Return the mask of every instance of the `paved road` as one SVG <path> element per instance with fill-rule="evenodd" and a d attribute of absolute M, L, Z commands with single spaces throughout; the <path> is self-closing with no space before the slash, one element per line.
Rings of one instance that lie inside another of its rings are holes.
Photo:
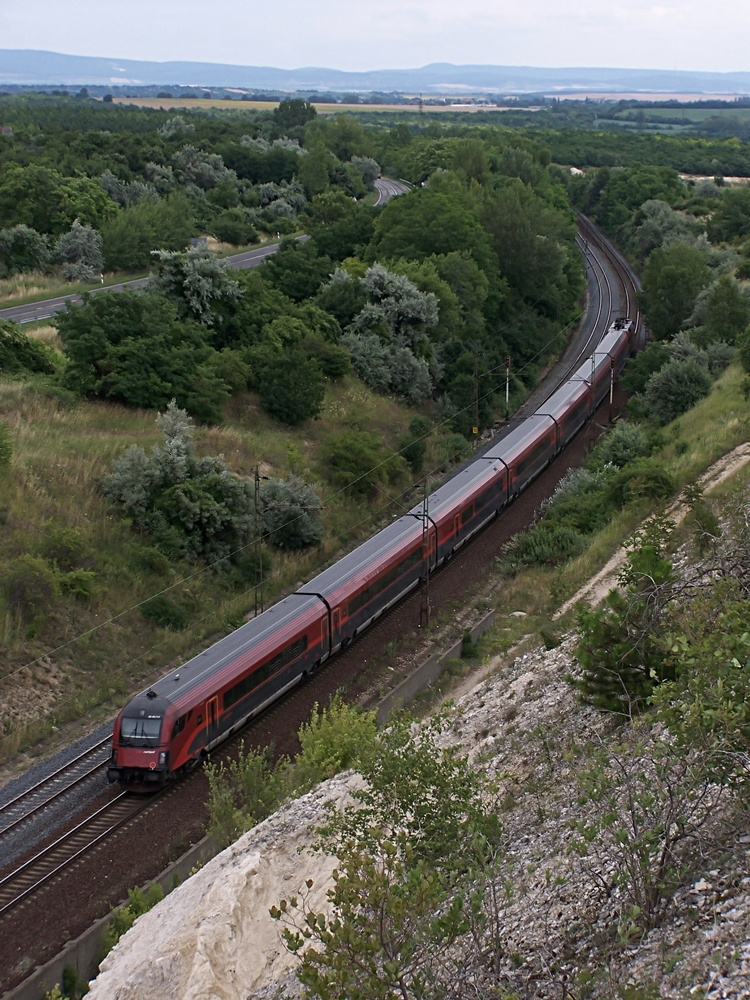
<path fill-rule="evenodd" d="M 375 204 L 379 206 L 383 205 L 393 197 L 409 192 L 409 186 L 404 182 L 388 178 L 378 177 L 374 183 L 379 195 L 378 199 Z"/>
<path fill-rule="evenodd" d="M 76 293 L 43 300 L 33 303 L 0 309 L 0 320 L 13 320 L 20 324 L 39 321 L 49 318 L 66 307 L 67 302 L 81 303 L 81 295 Z M 224 258 L 231 269 L 246 269 L 256 267 L 279 249 L 280 243 L 273 243 L 268 245 Z M 386 178 L 379 178 L 374 182 L 379 195 L 376 205 L 383 205 L 393 197 L 408 192 L 409 188 L 406 183 Z M 148 278 L 140 278 L 129 281 L 95 288 L 89 294 L 136 289 L 146 284 Z M 303 241 L 309 237 L 303 236 L 298 238 Z"/>
<path fill-rule="evenodd" d="M 70 294 L 0 310 L 0 320 L 13 320 L 20 324 L 46 319 L 65 308 L 68 302 L 81 302 L 81 296 L 77 294 Z M 259 265 L 267 257 L 279 249 L 280 243 L 272 244 L 225 258 L 230 268 L 237 269 L 251 268 Z M 90 294 L 136 289 L 146 284 L 148 278 L 141 278 L 93 289 Z"/>

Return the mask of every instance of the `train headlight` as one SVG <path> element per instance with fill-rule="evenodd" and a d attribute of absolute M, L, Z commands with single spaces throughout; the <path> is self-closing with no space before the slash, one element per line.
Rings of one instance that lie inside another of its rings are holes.
<path fill-rule="evenodd" d="M 168 753 L 166 752 L 161 752 L 159 756 L 159 764 L 162 765 L 166 765 Z"/>

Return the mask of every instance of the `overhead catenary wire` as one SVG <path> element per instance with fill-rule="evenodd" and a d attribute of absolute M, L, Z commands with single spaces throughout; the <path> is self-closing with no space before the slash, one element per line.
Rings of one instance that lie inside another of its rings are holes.
<path fill-rule="evenodd" d="M 112 625 L 148 604 L 156 598 L 166 595 L 209 572 L 258 543 L 271 539 L 273 531 L 255 535 L 245 543 L 221 558 L 198 567 L 193 571 L 125 609 L 112 615 L 89 628 L 0 676 L 0 681 L 6 680 L 25 670 L 32 668 L 47 659 L 96 633 L 106 626 Z M 380 462 L 344 486 L 327 495 L 321 502 L 324 507 L 402 454 L 407 446 L 392 452 Z M 473 410 L 478 401 L 483 401 L 495 395 L 503 383 L 499 383 L 435 425 L 422 435 L 409 442 L 425 440 L 434 430 L 447 427 L 455 417 Z M 572 320 L 546 341 L 516 372 L 517 377 L 551 347 L 573 324 Z M 555 283 L 551 283 L 535 300 L 513 317 L 515 321 L 532 312 L 535 306 L 542 301 Z M 410 485 L 395 497 L 388 497 L 387 502 L 375 510 L 376 517 L 384 511 L 393 503 L 397 503 L 413 490 Z M 504 383 L 506 361 L 503 362 L 483 373 L 484 378 L 502 371 Z M 372 524 L 372 518 L 358 522 L 355 528 Z M 436 476 L 438 470 L 431 470 L 426 476 Z M 153 650 L 148 650 L 139 654 L 139 659 Z M 195 627 L 194 620 L 187 628 Z M 289 523 L 293 523 L 298 518 L 292 518 Z M 297 516 L 302 518 L 304 512 Z M 207 616 L 197 620 L 203 621 Z"/>

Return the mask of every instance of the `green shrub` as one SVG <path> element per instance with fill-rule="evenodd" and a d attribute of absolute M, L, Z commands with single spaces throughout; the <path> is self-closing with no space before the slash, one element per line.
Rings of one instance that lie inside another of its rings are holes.
<path fill-rule="evenodd" d="M 525 567 L 555 565 L 575 556 L 581 552 L 585 543 L 579 532 L 569 526 L 545 520 L 533 526 L 528 532 L 517 535 L 504 546 L 499 560 L 502 571 L 509 575 L 513 575 Z"/>
<path fill-rule="evenodd" d="M 42 541 L 40 547 L 40 554 L 48 561 L 54 564 L 61 572 L 66 573 L 81 566 L 86 559 L 87 553 L 86 541 L 78 530 L 58 525 L 53 522 L 49 522 L 44 526 Z"/>
<path fill-rule="evenodd" d="M 650 452 L 650 442 L 647 434 L 639 425 L 626 421 L 620 421 L 604 436 L 599 440 L 589 456 L 589 461 L 604 464 L 610 464 L 620 468 L 636 458 L 647 456 Z"/>
<path fill-rule="evenodd" d="M 147 620 L 161 627 L 173 629 L 179 631 L 186 627 L 189 617 L 187 609 L 174 601 L 164 594 L 160 594 L 141 605 L 141 612 Z"/>
<path fill-rule="evenodd" d="M 711 386 L 711 377 L 705 367 L 695 358 L 689 358 L 684 360 L 674 359 L 668 362 L 648 379 L 644 395 L 645 410 L 648 418 L 662 425 L 670 422 L 692 407 L 701 399 L 709 394 Z"/>
<path fill-rule="evenodd" d="M 326 709 L 319 711 L 317 703 L 313 709 L 310 720 L 302 725 L 298 732 L 301 750 L 292 767 L 293 783 L 298 792 L 308 789 L 317 783 L 358 764 L 363 754 L 375 744 L 377 730 L 374 712 L 362 712 L 359 707 L 346 705 L 337 694 Z"/>
<path fill-rule="evenodd" d="M 0 371 L 12 374 L 32 373 L 52 374 L 56 371 L 55 354 L 51 348 L 28 337 L 15 322 L 0 320 Z"/>
<path fill-rule="evenodd" d="M 8 562 L 2 571 L 0 583 L 9 607 L 25 622 L 32 622 L 45 613 L 58 595 L 59 591 L 58 577 L 53 567 L 43 558 L 26 553 Z"/>
<path fill-rule="evenodd" d="M 283 767 L 273 767 L 273 747 L 267 747 L 262 750 L 251 748 L 246 750 L 242 742 L 236 760 L 217 765 L 209 764 L 205 769 L 209 784 L 209 810 L 210 814 L 209 833 L 222 846 L 228 845 L 275 810 L 282 796 L 282 785 Z"/>
<path fill-rule="evenodd" d="M 5 419 L 0 422 L 0 469 L 5 469 L 9 468 L 12 460 L 13 450 L 13 446 L 9 426 Z"/>
<path fill-rule="evenodd" d="M 88 600 L 93 596 L 95 588 L 97 576 L 95 572 L 81 568 L 76 568 L 66 573 L 60 574 L 59 580 L 61 590 L 81 600 Z"/>
<path fill-rule="evenodd" d="M 132 927 L 138 917 L 147 912 L 163 899 L 164 895 L 163 888 L 157 883 L 153 883 L 145 893 L 139 888 L 134 888 L 128 891 L 129 903 L 112 911 L 112 919 L 104 933 L 103 940 L 103 946 L 105 954 L 109 952 L 126 932 Z"/>
<path fill-rule="evenodd" d="M 664 498 L 670 496 L 675 488 L 674 479 L 656 459 L 642 458 L 629 463 L 612 477 L 607 490 L 608 498 L 619 507 L 639 498 Z"/>

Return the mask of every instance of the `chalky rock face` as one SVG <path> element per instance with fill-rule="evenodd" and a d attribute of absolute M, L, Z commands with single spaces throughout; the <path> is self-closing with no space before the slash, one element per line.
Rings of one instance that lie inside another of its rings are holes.
<path fill-rule="evenodd" d="M 268 983 L 277 983 L 288 977 L 296 961 L 282 944 L 280 924 L 269 917 L 269 909 L 283 898 L 299 893 L 307 878 L 315 880 L 308 897 L 317 910 L 325 908 L 327 890 L 336 860 L 321 854 L 297 853 L 311 842 L 313 828 L 322 822 L 327 803 L 343 806 L 349 799 L 349 789 L 357 779 L 351 773 L 336 777 L 270 817 L 216 857 L 139 920 L 105 959 L 88 995 L 93 1000 L 186 1000 L 244 1000 Z"/>

